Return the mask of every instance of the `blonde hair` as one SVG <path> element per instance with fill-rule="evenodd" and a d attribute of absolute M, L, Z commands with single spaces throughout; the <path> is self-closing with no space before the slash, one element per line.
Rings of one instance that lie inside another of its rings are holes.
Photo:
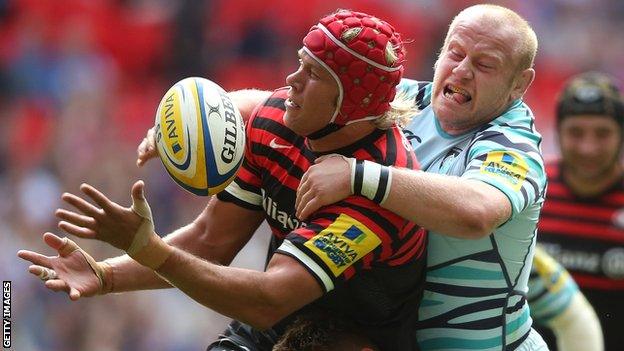
<path fill-rule="evenodd" d="M 538 47 L 538 40 L 534 31 L 528 22 L 518 14 L 512 10 L 502 6 L 491 4 L 479 4 L 466 8 L 457 14 L 451 23 L 447 32 L 441 52 L 447 48 L 450 40 L 451 33 L 461 18 L 470 13 L 475 13 L 488 19 L 513 32 L 518 41 L 515 53 L 519 59 L 517 70 L 519 71 L 533 67 Z"/>
<path fill-rule="evenodd" d="M 412 117 L 420 112 L 413 98 L 409 98 L 405 92 L 399 91 L 392 102 L 390 102 L 390 109 L 380 117 L 374 121 L 375 126 L 380 129 L 387 129 L 397 124 L 400 127 L 404 127 L 408 124 Z"/>

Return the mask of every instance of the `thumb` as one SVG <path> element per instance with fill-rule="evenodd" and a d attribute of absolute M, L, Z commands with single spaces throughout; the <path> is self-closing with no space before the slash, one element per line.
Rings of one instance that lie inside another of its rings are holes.
<path fill-rule="evenodd" d="M 132 195 L 133 203 L 137 202 L 138 201 L 145 201 L 144 192 L 145 183 L 141 180 L 137 180 L 139 181 L 135 182 L 132 188 Z"/>
<path fill-rule="evenodd" d="M 140 216 L 146 219 L 151 220 L 152 216 L 150 207 L 144 195 L 144 189 L 145 185 L 142 180 L 138 180 L 138 181 L 134 183 L 131 193 L 132 195 L 132 210 Z"/>
<path fill-rule="evenodd" d="M 53 249 L 57 251 L 61 249 L 66 243 L 63 239 L 56 235 L 48 232 L 43 235 L 43 239 L 46 244 Z"/>

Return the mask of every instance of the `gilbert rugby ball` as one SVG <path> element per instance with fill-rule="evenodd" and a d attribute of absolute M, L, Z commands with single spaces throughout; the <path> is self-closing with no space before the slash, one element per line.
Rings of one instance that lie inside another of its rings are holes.
<path fill-rule="evenodd" d="M 245 133 L 243 121 L 239 111 L 221 87 L 212 81 L 203 78 L 191 77 L 179 81 L 166 92 L 157 109 L 155 121 L 155 130 L 156 144 L 159 156 L 168 173 L 180 186 L 194 194 L 206 196 L 215 194 L 221 191 L 234 179 L 243 159 L 245 144 Z"/>

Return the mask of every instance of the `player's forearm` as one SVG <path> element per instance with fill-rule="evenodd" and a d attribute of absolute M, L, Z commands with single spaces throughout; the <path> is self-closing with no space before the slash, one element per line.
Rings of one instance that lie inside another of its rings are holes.
<path fill-rule="evenodd" d="M 215 311 L 253 326 L 259 329 L 265 329 L 270 327 L 297 308 L 290 307 L 286 301 L 280 298 L 280 289 L 272 284 L 269 273 L 216 265 L 189 254 L 180 250 L 175 250 L 162 266 L 158 268 L 157 272 L 179 289 L 199 303 Z"/>
<path fill-rule="evenodd" d="M 105 261 L 110 264 L 112 268 L 112 284 L 113 292 L 119 292 L 154 289 L 167 288 L 172 286 L 152 270 L 138 263 L 127 255 L 116 257 Z M 186 250 L 196 251 L 200 246 L 194 244 L 199 235 L 198 230 L 198 224 L 192 223 L 175 231 L 166 237 L 164 240 L 173 246 Z"/>
<path fill-rule="evenodd" d="M 492 187 L 482 182 L 455 177 L 402 169 L 393 169 L 391 191 L 382 206 L 404 217 L 417 223 L 427 229 L 446 235 L 464 238 L 479 238 L 489 234 L 498 226 L 508 219 L 511 214 L 511 206 L 504 194 Z"/>
<path fill-rule="evenodd" d="M 105 260 L 111 265 L 113 274 L 113 292 L 119 292 L 141 290 L 171 288 L 170 284 L 152 270 L 139 264 L 127 255 L 126 255 Z M 179 229 L 168 235 L 164 239 L 168 244 L 201 257 L 219 262 L 223 264 L 229 264 L 234 257 L 235 253 L 224 250 L 219 251 L 218 249 L 207 247 L 200 242 L 204 233 L 205 229 L 201 214 L 195 221 Z"/>

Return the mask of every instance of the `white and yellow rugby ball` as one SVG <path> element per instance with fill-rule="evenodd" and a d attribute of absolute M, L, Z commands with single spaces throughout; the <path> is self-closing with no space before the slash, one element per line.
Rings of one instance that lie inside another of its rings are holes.
<path fill-rule="evenodd" d="M 239 111 L 221 87 L 212 81 L 203 78 L 191 77 L 178 82 L 168 90 L 158 106 L 155 121 L 155 132 L 158 154 L 168 173 L 180 186 L 194 194 L 206 196 L 215 194 L 221 191 L 234 179 L 243 159 L 245 144 L 245 134 L 243 121 Z"/>

